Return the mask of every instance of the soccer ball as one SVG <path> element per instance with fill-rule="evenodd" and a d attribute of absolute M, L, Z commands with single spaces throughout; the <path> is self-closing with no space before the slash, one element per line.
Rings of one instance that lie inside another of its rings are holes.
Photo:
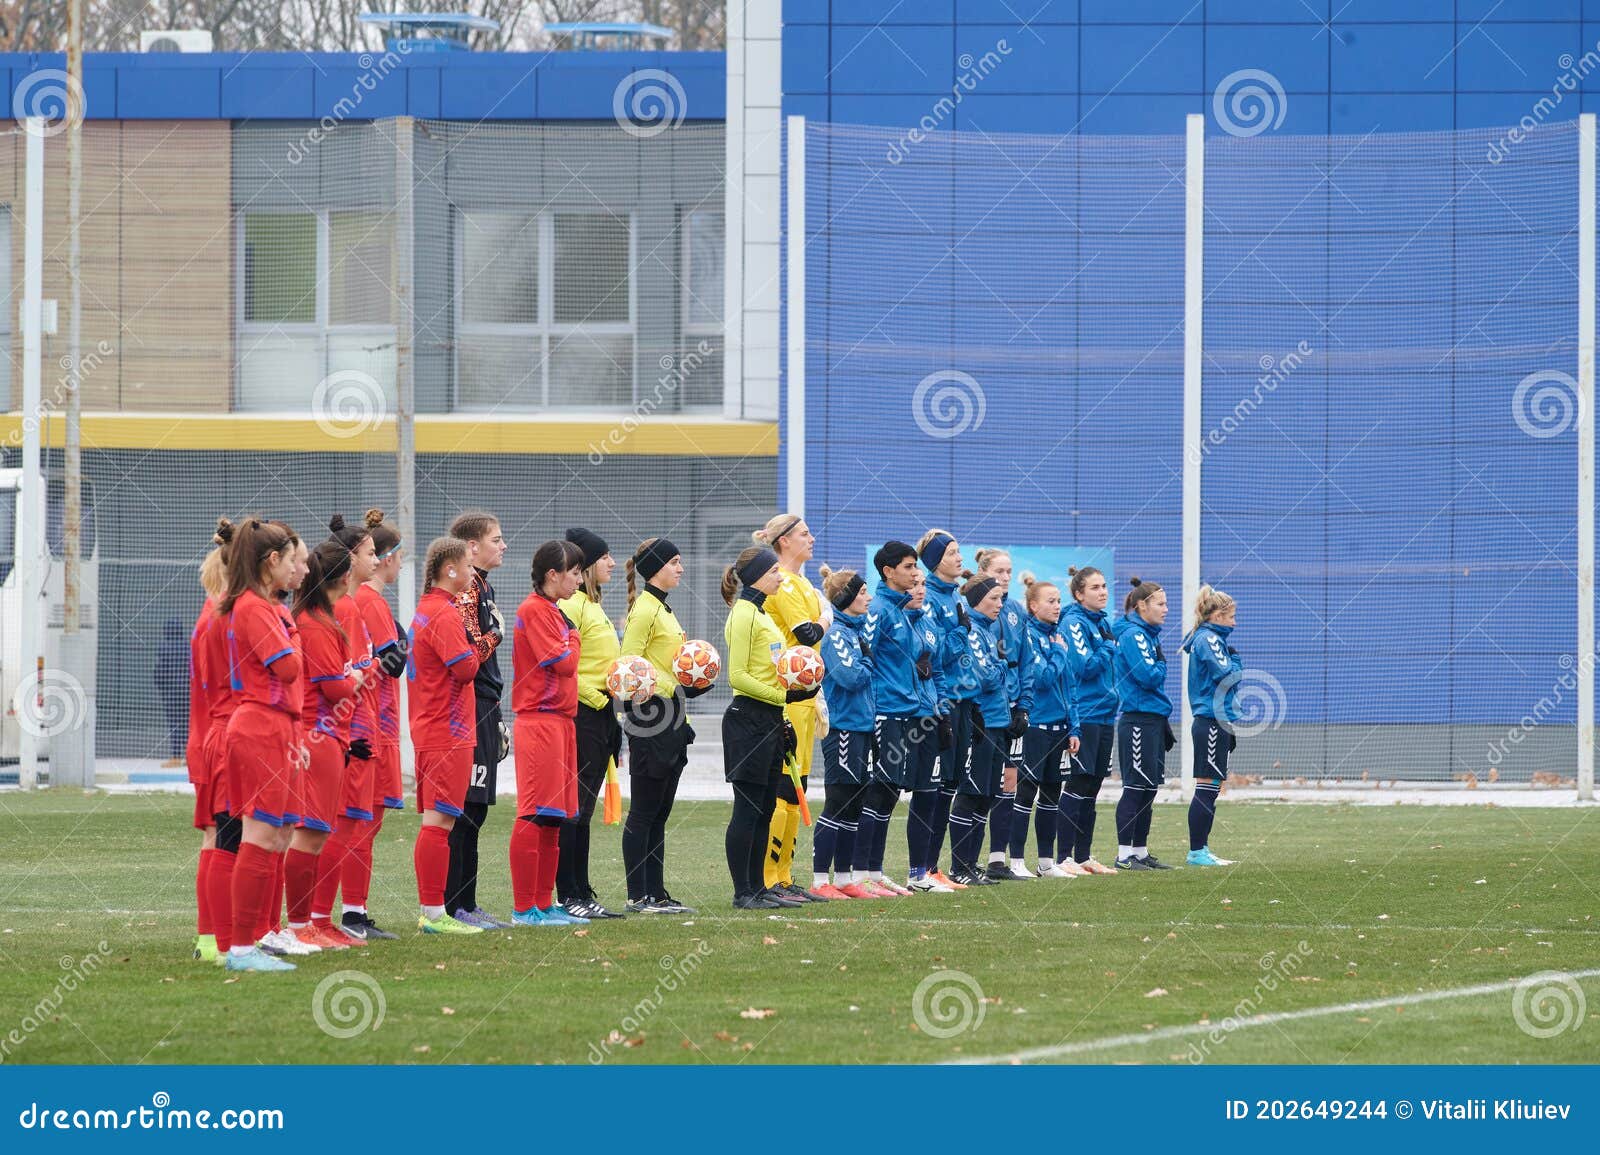
<path fill-rule="evenodd" d="M 810 689 L 822 681 L 825 671 L 824 663 L 815 649 L 804 645 L 796 645 L 780 652 L 776 660 L 777 676 L 780 683 L 785 689 Z"/>
<path fill-rule="evenodd" d="M 618 658 L 612 665 L 606 676 L 607 689 L 613 697 L 624 699 L 642 698 L 654 692 L 656 683 L 656 673 L 652 664 L 642 656 L 625 655 Z"/>
<path fill-rule="evenodd" d="M 673 660 L 673 671 L 679 683 L 686 687 L 701 689 L 712 685 L 720 671 L 720 656 L 714 647 L 706 641 L 691 639 L 683 643 Z"/>

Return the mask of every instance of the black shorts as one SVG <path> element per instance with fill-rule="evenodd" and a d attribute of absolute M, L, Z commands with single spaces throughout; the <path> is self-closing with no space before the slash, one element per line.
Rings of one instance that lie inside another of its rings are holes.
<path fill-rule="evenodd" d="M 1166 719 L 1154 714 L 1122 714 L 1117 725 L 1117 740 L 1118 762 L 1124 788 L 1156 789 L 1164 783 L 1165 741 L 1168 724 Z"/>
<path fill-rule="evenodd" d="M 1081 725 L 1079 753 L 1074 757 L 1072 772 L 1102 778 L 1109 776 L 1112 756 L 1116 740 L 1116 727 L 1112 724 L 1086 724 Z"/>
<path fill-rule="evenodd" d="M 682 693 L 676 693 L 668 700 L 653 695 L 642 707 L 629 702 L 624 702 L 622 729 L 627 736 L 629 756 L 628 775 L 659 780 L 675 778 L 681 774 L 688 761 L 687 749 L 694 739 L 694 733 L 688 722 Z"/>
<path fill-rule="evenodd" d="M 823 781 L 825 786 L 866 785 L 871 779 L 871 756 L 870 751 L 873 735 L 869 733 L 831 729 L 821 741 L 823 760 Z"/>
<path fill-rule="evenodd" d="M 1197 716 L 1192 720 L 1191 735 L 1195 750 L 1194 775 L 1196 779 L 1211 778 L 1224 781 L 1228 775 L 1228 764 L 1233 742 L 1233 735 L 1224 730 L 1215 719 Z"/>
<path fill-rule="evenodd" d="M 500 700 L 480 697 L 475 700 L 477 710 L 473 764 L 465 797 L 466 802 L 482 805 L 495 805 L 501 736 L 500 729 L 502 718 Z"/>
<path fill-rule="evenodd" d="M 1072 770 L 1072 757 L 1067 750 L 1072 731 L 1069 723 L 1030 726 L 1023 738 L 1024 756 L 1019 771 L 1022 777 L 1033 784 L 1046 786 L 1060 784 Z"/>
<path fill-rule="evenodd" d="M 990 798 L 1000 797 L 1002 789 L 1003 772 L 1010 740 L 1006 738 L 1004 726 L 995 726 L 975 735 L 970 745 L 969 756 L 955 788 L 957 794 Z"/>
<path fill-rule="evenodd" d="M 897 717 L 879 716 L 875 719 L 876 755 L 871 764 L 871 779 L 897 790 L 932 789 L 939 781 L 937 720 L 930 717 Z"/>
<path fill-rule="evenodd" d="M 948 716 L 954 735 L 954 742 L 950 749 L 938 752 L 938 774 L 937 783 L 947 790 L 953 790 L 963 774 L 968 758 L 974 735 L 974 722 L 980 709 L 974 699 L 952 702 L 952 710 Z"/>
<path fill-rule="evenodd" d="M 761 785 L 775 784 L 778 777 L 785 775 L 784 760 L 786 739 L 783 708 L 736 693 L 724 713 L 722 721 L 722 741 L 725 781 Z"/>

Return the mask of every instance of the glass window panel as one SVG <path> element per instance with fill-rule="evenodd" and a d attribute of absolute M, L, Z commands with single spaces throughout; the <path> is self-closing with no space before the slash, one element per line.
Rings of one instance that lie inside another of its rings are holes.
<path fill-rule="evenodd" d="M 721 324 L 723 303 L 724 239 L 724 212 L 698 211 L 689 215 L 688 224 L 689 249 L 687 275 L 687 302 L 685 323 L 690 326 L 716 326 Z"/>
<path fill-rule="evenodd" d="M 627 218 L 593 212 L 589 214 L 557 214 L 554 219 L 554 320 L 558 323 L 576 324 L 629 322 L 629 227 Z"/>
<path fill-rule="evenodd" d="M 472 212 L 461 214 L 461 240 L 463 255 L 462 316 L 467 323 L 536 324 L 538 319 L 538 218 L 512 213 Z"/>
<path fill-rule="evenodd" d="M 316 320 L 317 220 L 313 214 L 250 213 L 245 218 L 245 321 L 253 323 L 312 323 Z"/>
<path fill-rule="evenodd" d="M 500 408 L 521 410 L 542 408 L 542 365 L 540 360 L 538 338 L 462 333 L 458 339 L 458 409 L 483 409 Z"/>
<path fill-rule="evenodd" d="M 627 407 L 633 402 L 633 338 L 629 335 L 596 335 L 581 332 L 551 338 L 550 405 L 588 408 Z"/>
<path fill-rule="evenodd" d="M 331 212 L 329 216 L 329 261 L 328 280 L 330 324 L 389 324 L 392 320 L 390 287 L 393 229 L 392 218 L 377 212 Z"/>

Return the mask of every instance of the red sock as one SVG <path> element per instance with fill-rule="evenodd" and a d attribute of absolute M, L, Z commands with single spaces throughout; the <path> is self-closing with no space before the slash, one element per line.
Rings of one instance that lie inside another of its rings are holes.
<path fill-rule="evenodd" d="M 251 843 L 243 843 L 236 857 L 232 874 L 233 933 L 231 945 L 247 946 L 256 942 L 268 920 L 267 910 L 274 893 L 274 879 L 282 856 Z"/>
<path fill-rule="evenodd" d="M 536 900 L 539 887 L 541 847 L 537 827 L 531 823 L 520 819 L 514 822 L 510 842 L 510 868 L 514 911 L 524 913 L 538 905 Z"/>
<path fill-rule="evenodd" d="M 447 881 L 450 853 L 447 830 L 441 826 L 424 825 L 420 829 L 414 848 L 414 865 L 418 886 L 419 902 L 425 906 L 443 907 L 444 892 Z"/>
<path fill-rule="evenodd" d="M 344 860 L 341 870 L 340 883 L 346 905 L 365 908 L 369 894 L 372 875 L 374 842 L 383 822 L 383 809 L 376 810 L 374 821 L 359 823 L 359 839 Z"/>
<path fill-rule="evenodd" d="M 218 848 L 213 851 L 213 858 L 206 876 L 206 886 L 208 893 L 214 933 L 219 951 L 226 951 L 231 946 L 233 937 L 233 915 L 232 886 L 236 857 L 235 853 Z"/>
<path fill-rule="evenodd" d="M 331 915 L 341 881 L 344 864 L 360 838 L 360 821 L 341 815 L 336 829 L 326 843 L 320 856 L 312 907 L 313 915 Z"/>
<path fill-rule="evenodd" d="M 539 835 L 540 845 L 537 882 L 535 897 L 539 909 L 544 910 L 551 906 L 559 859 L 559 828 L 554 825 L 540 825 L 535 827 Z"/>
<path fill-rule="evenodd" d="M 208 882 L 208 877 L 216 852 L 214 848 L 201 848 L 196 872 L 195 887 L 197 918 L 197 934 L 202 936 L 212 934 L 212 913 Z"/>
<path fill-rule="evenodd" d="M 316 885 L 320 855 L 290 848 L 283 857 L 284 864 L 283 868 L 288 906 L 288 920 L 290 924 L 303 924 L 309 922 L 314 890 Z"/>
<path fill-rule="evenodd" d="M 280 931 L 282 927 L 282 918 L 285 895 L 285 856 L 283 852 L 274 852 L 274 871 L 267 908 L 262 913 L 262 920 L 258 927 L 257 940 L 270 931 Z"/>

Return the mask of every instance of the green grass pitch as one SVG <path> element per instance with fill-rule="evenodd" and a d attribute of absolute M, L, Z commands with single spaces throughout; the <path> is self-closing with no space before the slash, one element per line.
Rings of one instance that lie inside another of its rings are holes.
<path fill-rule="evenodd" d="M 1580 974 L 1600 965 L 1600 810 L 1222 804 L 1214 845 L 1242 862 L 1233 868 L 1021 882 L 956 895 L 826 904 L 778 917 L 733 912 L 721 854 L 725 804 L 680 804 L 669 837 L 668 885 L 699 914 L 596 924 L 579 932 L 526 929 L 465 939 L 417 936 L 410 852 L 417 816 L 393 813 L 382 835 L 371 910 L 402 939 L 306 960 L 294 975 L 233 975 L 189 960 L 196 834 L 187 828 L 190 799 L 178 795 L 88 796 L 61 792 L 0 797 L 0 1061 L 19 1063 L 920 1063 L 1016 1055 L 1070 1062 L 1377 1063 L 1600 1062 L 1600 978 Z M 510 905 L 505 853 L 511 809 L 498 806 L 484 835 L 485 904 L 504 913 Z M 621 905 L 618 828 L 596 827 L 594 871 L 604 900 Z M 1186 832 L 1180 807 L 1158 807 L 1152 849 L 1179 862 Z M 1549 970 L 1581 976 L 1515 991 L 1515 980 Z M 904 805 L 890 834 L 890 867 L 904 861 Z M 1392 1000 L 1424 991 L 1450 994 L 1407 1006 Z M 1109 807 L 1101 809 L 1101 844 L 1111 837 Z"/>

